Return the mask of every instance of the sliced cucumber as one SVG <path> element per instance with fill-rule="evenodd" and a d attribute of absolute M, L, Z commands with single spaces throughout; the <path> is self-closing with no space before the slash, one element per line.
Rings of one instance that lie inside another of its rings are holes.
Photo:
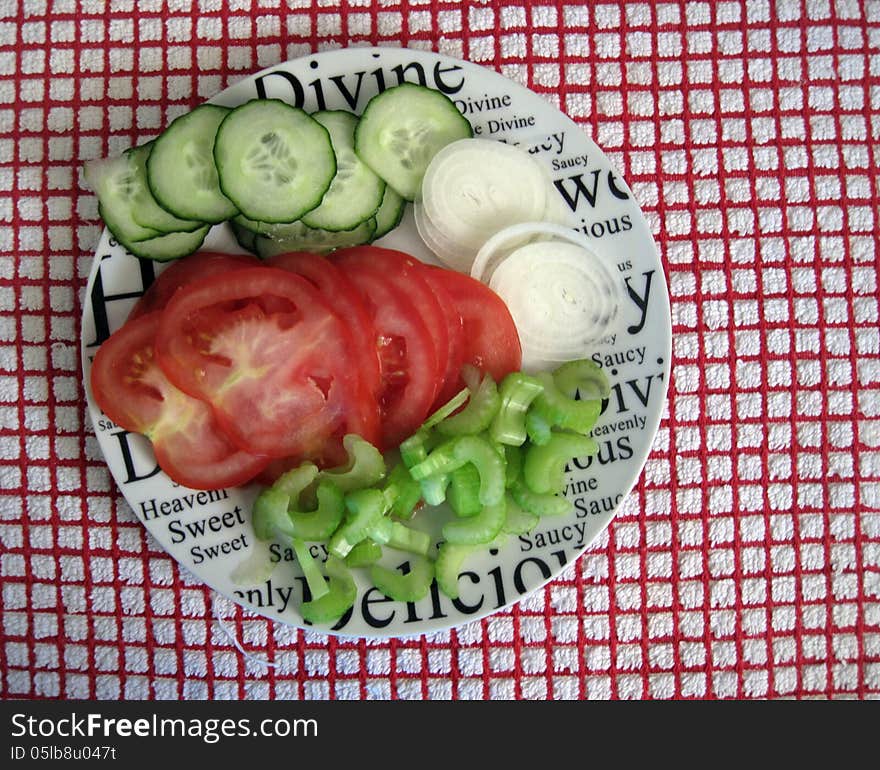
<path fill-rule="evenodd" d="M 130 158 L 126 153 L 122 155 L 88 161 L 84 167 L 84 176 L 86 183 L 94 192 L 98 199 L 99 214 L 113 235 L 120 243 L 127 244 L 156 237 L 163 233 L 153 228 L 146 227 L 138 223 L 133 216 L 135 202 L 139 194 L 143 192 L 143 188 L 136 178 Z"/>
<path fill-rule="evenodd" d="M 154 196 L 161 206 L 181 218 L 217 223 L 232 217 L 236 212 L 236 206 L 221 192 L 217 171 L 214 164 L 213 149 L 219 125 L 230 112 L 229 108 L 205 104 L 176 119 L 155 141 L 146 164 L 148 184 Z"/>
<path fill-rule="evenodd" d="M 163 234 L 153 238 L 146 240 L 123 244 L 134 256 L 162 262 L 181 258 L 193 253 L 201 247 L 211 227 L 210 225 L 204 225 L 199 229 L 192 232 L 178 232 Z"/>
<path fill-rule="evenodd" d="M 288 237 L 281 239 L 258 234 L 254 238 L 255 250 L 258 256 L 265 259 L 275 255 L 291 251 L 306 251 L 320 253 L 328 253 L 336 249 L 370 243 L 376 226 L 375 219 L 370 219 L 350 231 L 330 231 L 310 228 L 299 222 L 299 232 L 289 231 Z"/>
<path fill-rule="evenodd" d="M 193 232 L 203 227 L 207 223 L 198 220 L 182 219 L 173 215 L 158 203 L 148 187 L 146 165 L 152 149 L 153 142 L 132 149 L 127 152 L 134 176 L 132 184 L 137 186 L 136 193 L 132 205 L 132 217 L 139 225 L 156 230 L 162 233 L 185 232 Z"/>
<path fill-rule="evenodd" d="M 355 131 L 355 150 L 360 158 L 401 195 L 406 200 L 413 201 L 419 197 L 422 179 L 427 166 L 438 151 L 448 144 L 459 139 L 472 137 L 473 129 L 451 100 L 439 91 L 407 82 L 374 96 L 367 105 Z"/>
<path fill-rule="evenodd" d="M 336 159 L 328 131 L 304 111 L 278 100 L 254 99 L 231 111 L 220 124 L 214 144 L 214 159 L 222 191 L 247 218 L 269 223 L 285 223 L 295 221 L 319 205 L 336 172 Z"/>
<path fill-rule="evenodd" d="M 256 254 L 256 239 L 258 234 L 232 219 L 229 223 L 236 241 L 241 247 L 252 254 Z"/>
<path fill-rule="evenodd" d="M 381 205 L 386 184 L 354 153 L 354 134 L 359 119 L 352 113 L 341 111 L 322 111 L 312 114 L 313 119 L 326 128 L 330 136 L 336 159 L 336 174 L 318 206 L 302 216 L 301 221 L 309 227 L 333 231 L 351 230 L 364 221 L 374 216 Z"/>
<path fill-rule="evenodd" d="M 406 202 L 391 186 L 386 184 L 383 199 L 381 204 L 375 215 L 377 225 L 375 233 L 372 235 L 374 240 L 379 239 L 393 230 L 400 224 L 405 210 Z"/>

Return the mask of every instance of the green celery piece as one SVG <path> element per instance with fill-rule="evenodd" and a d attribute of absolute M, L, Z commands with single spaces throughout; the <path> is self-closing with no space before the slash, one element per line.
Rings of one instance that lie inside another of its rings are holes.
<path fill-rule="evenodd" d="M 496 415 L 501 403 L 497 385 L 491 376 L 487 374 L 482 379 L 478 388 L 472 393 L 468 402 L 461 411 L 448 417 L 436 424 L 437 433 L 447 436 L 476 435 L 488 429 Z"/>
<path fill-rule="evenodd" d="M 371 540 L 365 539 L 354 546 L 344 559 L 346 566 L 354 568 L 369 566 L 381 559 L 383 552 L 381 546 Z"/>
<path fill-rule="evenodd" d="M 484 505 L 494 505 L 500 502 L 503 496 L 505 487 L 505 460 L 496 450 L 494 445 L 487 440 L 478 436 L 464 436 L 455 440 L 455 445 L 453 451 L 455 458 L 463 463 L 472 463 L 476 468 L 480 476 L 480 483 L 479 500 Z"/>
<path fill-rule="evenodd" d="M 425 479 L 420 482 L 420 488 L 422 496 L 426 504 L 432 506 L 438 506 L 444 503 L 447 497 L 447 491 L 450 481 L 450 474 L 436 474 Z"/>
<path fill-rule="evenodd" d="M 459 595 L 458 579 L 465 561 L 471 554 L 478 550 L 478 546 L 468 545 L 460 545 L 444 542 L 439 548 L 435 566 L 435 574 L 439 590 L 450 599 L 457 599 Z"/>
<path fill-rule="evenodd" d="M 525 420 L 528 439 L 533 445 L 544 445 L 549 441 L 552 425 L 551 421 L 543 414 L 538 405 L 533 403 L 526 415 Z"/>
<path fill-rule="evenodd" d="M 475 465 L 469 463 L 454 470 L 450 475 L 450 481 L 447 493 L 447 501 L 456 515 L 460 517 L 468 517 L 477 515 L 483 507 L 479 500 L 480 476 Z"/>
<path fill-rule="evenodd" d="M 315 561 L 304 541 L 298 538 L 293 538 L 292 543 L 295 554 L 307 583 L 312 599 L 319 599 L 329 593 L 330 589 L 318 565 Z"/>
<path fill-rule="evenodd" d="M 287 493 L 274 487 L 269 487 L 261 490 L 254 502 L 252 512 L 252 523 L 255 535 L 259 540 L 268 541 L 278 536 L 289 538 L 294 536 L 293 524 L 288 514 L 288 507 L 290 498 Z"/>
<path fill-rule="evenodd" d="M 343 444 L 348 456 L 347 462 L 339 467 L 321 471 L 318 479 L 329 479 L 341 490 L 345 492 L 372 486 L 380 481 L 384 477 L 386 470 L 384 459 L 381 453 L 377 448 L 361 437 L 355 434 L 348 434 L 343 437 Z"/>
<path fill-rule="evenodd" d="M 483 506 L 482 510 L 475 516 L 467 519 L 458 519 L 450 521 L 443 526 L 442 533 L 446 541 L 455 545 L 484 545 L 490 543 L 502 530 L 506 517 L 506 503 L 504 498 L 497 504 Z"/>
<path fill-rule="evenodd" d="M 294 506 L 298 506 L 300 496 L 312 483 L 318 475 L 318 469 L 316 465 L 310 462 L 305 462 L 283 474 L 273 483 L 272 488 L 282 491 L 288 494 L 291 502 Z"/>
<path fill-rule="evenodd" d="M 421 427 L 426 430 L 433 427 L 454 413 L 467 402 L 470 396 L 470 389 L 464 388 L 428 417 Z"/>
<path fill-rule="evenodd" d="M 540 517 L 549 516 L 559 516 L 569 514 L 573 507 L 571 502 L 564 497 L 552 493 L 544 494 L 539 494 L 531 491 L 521 479 L 512 485 L 509 491 L 514 501 L 523 509 Z"/>
<path fill-rule="evenodd" d="M 607 399 L 611 393 L 610 383 L 603 369 L 591 359 L 579 359 L 572 361 L 566 362 L 553 371 L 553 377 L 556 384 L 562 393 L 573 399 L 578 392 L 582 401 Z M 585 395 L 583 391 L 591 391 Z"/>
<path fill-rule="evenodd" d="M 430 451 L 425 458 L 416 464 L 409 467 L 411 477 L 418 481 L 422 481 L 430 477 L 450 473 L 463 465 L 465 461 L 457 458 L 454 451 L 457 443 L 460 439 L 448 439 Z"/>
<path fill-rule="evenodd" d="M 574 458 L 595 454 L 598 450 L 598 444 L 594 439 L 579 434 L 553 431 L 549 440 L 544 446 L 531 446 L 526 450 L 523 466 L 523 482 L 534 494 L 561 493 L 565 483 L 565 466 Z"/>
<path fill-rule="evenodd" d="M 344 494 L 336 484 L 326 479 L 320 479 L 316 491 L 317 505 L 315 510 L 309 511 L 290 510 L 289 515 L 292 522 L 295 536 L 305 541 L 317 541 L 324 540 L 330 537 L 341 523 L 345 513 Z"/>
<path fill-rule="evenodd" d="M 402 462 L 409 469 L 425 460 L 428 455 L 428 443 L 430 431 L 422 427 L 414 434 L 402 442 L 399 448 Z"/>
<path fill-rule="evenodd" d="M 387 542 L 388 546 L 395 549 L 424 556 L 428 556 L 431 546 L 431 537 L 426 533 L 408 526 L 396 521 L 391 521 L 391 528 Z"/>
<path fill-rule="evenodd" d="M 374 488 L 356 490 L 345 496 L 345 505 L 348 510 L 348 514 L 345 520 L 330 538 L 328 545 L 329 553 L 343 560 L 355 545 L 368 536 L 370 530 L 385 514 L 387 510 L 387 502 L 382 492 Z"/>
<path fill-rule="evenodd" d="M 506 496 L 506 512 L 505 521 L 501 530 L 507 534 L 517 535 L 529 532 L 539 523 L 540 517 L 538 514 L 524 510 L 514 499 L 510 492 Z"/>
<path fill-rule="evenodd" d="M 411 553 L 408 560 L 409 572 L 404 574 L 375 563 L 370 569 L 370 573 L 374 586 L 387 597 L 398 601 L 409 602 L 416 602 L 427 596 L 434 577 L 434 563 L 426 557 Z"/>
<path fill-rule="evenodd" d="M 500 406 L 489 428 L 491 440 L 504 445 L 521 446 L 527 439 L 526 415 L 530 406 L 543 390 L 543 384 L 539 379 L 521 372 L 509 373 L 503 380 L 499 389 Z"/>
<path fill-rule="evenodd" d="M 540 372 L 535 376 L 542 382 L 543 390 L 534 401 L 532 408 L 551 425 L 584 434 L 588 434 L 595 424 L 601 412 L 601 400 L 580 400 L 569 396 L 560 389 L 551 373 L 545 372 Z"/>
<path fill-rule="evenodd" d="M 303 603 L 300 608 L 301 616 L 308 622 L 318 624 L 332 624 L 339 620 L 353 605 L 357 596 L 357 588 L 355 582 L 348 569 L 342 561 L 331 556 L 327 560 L 325 568 L 329 581 L 329 589 L 327 593 L 319 598 Z"/>
<path fill-rule="evenodd" d="M 388 543 L 392 535 L 392 520 L 385 516 L 381 516 L 369 526 L 366 532 L 366 537 L 370 540 L 380 545 L 384 545 Z"/>
<path fill-rule="evenodd" d="M 520 446 L 504 445 L 506 465 L 506 478 L 505 485 L 508 488 L 520 478 L 522 470 L 524 447 Z"/>
<path fill-rule="evenodd" d="M 392 516 L 401 519 L 411 519 L 422 497 L 422 491 L 419 482 L 412 478 L 408 469 L 402 461 L 394 466 L 389 474 L 383 491 L 390 505 L 390 512 Z"/>

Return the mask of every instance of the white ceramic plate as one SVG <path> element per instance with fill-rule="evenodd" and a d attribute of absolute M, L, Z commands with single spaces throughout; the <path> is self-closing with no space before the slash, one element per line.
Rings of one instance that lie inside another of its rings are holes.
<path fill-rule="evenodd" d="M 403 49 L 357 48 L 316 54 L 273 67 L 237 83 L 211 101 L 232 107 L 258 96 L 278 97 L 309 110 L 346 109 L 360 113 L 372 95 L 405 79 L 446 91 L 474 126 L 477 135 L 526 146 L 547 168 L 574 205 L 571 224 L 582 231 L 623 284 L 625 303 L 603 343 L 583 352 L 602 365 L 612 384 L 612 394 L 594 432 L 601 449 L 584 468 L 575 468 L 568 481 L 573 510 L 570 516 L 545 520 L 532 534 L 510 538 L 499 550 L 475 556 L 465 564 L 459 599 L 453 602 L 433 589 L 429 597 L 413 606 L 388 600 L 359 575 L 359 596 L 352 611 L 328 632 L 348 636 L 382 637 L 415 635 L 448 628 L 494 613 L 540 588 L 580 556 L 609 523 L 640 475 L 657 431 L 666 395 L 671 346 L 669 305 L 663 270 L 649 228 L 631 192 L 601 151 L 576 124 L 536 94 L 484 67 L 426 52 Z M 306 627 L 297 611 L 305 584 L 290 551 L 256 542 L 247 513 L 258 489 L 251 487 L 200 493 L 174 485 L 158 468 L 147 440 L 115 427 L 95 406 L 88 384 L 91 359 L 101 341 L 121 326 L 137 298 L 163 266 L 134 259 L 104 230 L 89 279 L 82 328 L 82 355 L 90 410 L 99 443 L 116 482 L 144 526 L 179 563 L 218 592 L 249 609 L 286 624 Z M 437 262 L 419 238 L 409 210 L 400 227 L 377 243 L 408 252 L 426 261 Z M 212 229 L 205 247 L 239 251 L 225 225 Z M 415 521 L 437 535 L 445 512 L 421 512 Z"/>

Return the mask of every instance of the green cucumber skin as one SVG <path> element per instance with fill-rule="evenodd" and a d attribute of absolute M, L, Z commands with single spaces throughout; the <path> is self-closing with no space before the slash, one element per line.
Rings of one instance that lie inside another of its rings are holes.
<path fill-rule="evenodd" d="M 295 222 L 318 205 L 329 188 L 336 171 L 336 164 L 329 132 L 305 111 L 277 99 L 254 99 L 231 110 L 220 124 L 215 138 L 213 154 L 221 191 L 246 218 L 269 224 L 286 224 Z M 307 153 L 300 152 L 299 158 L 313 158 L 322 152 L 327 161 L 326 168 L 317 170 L 312 177 L 298 183 L 299 190 L 260 189 L 256 184 L 250 187 L 240 179 L 235 165 L 243 162 L 240 137 L 243 122 L 253 132 L 261 112 L 268 114 L 269 110 L 277 111 L 279 122 L 282 116 L 292 123 L 296 121 L 298 131 L 310 131 L 311 135 L 304 140 L 316 144 Z M 255 200 L 262 191 L 269 200 Z M 286 207 L 278 205 L 279 196 L 284 200 Z"/>
<path fill-rule="evenodd" d="M 211 153 L 213 158 L 213 146 L 220 123 L 232 111 L 228 108 L 207 104 L 203 104 L 172 122 L 153 143 L 153 149 L 146 161 L 147 175 L 147 182 L 152 193 L 158 204 L 179 218 L 203 221 L 212 224 L 218 224 L 234 216 L 237 210 L 233 203 L 224 196 L 217 181 L 216 190 L 211 190 L 211 208 L 193 207 L 193 201 L 178 188 L 168 189 L 163 180 L 164 175 L 161 166 L 166 147 L 174 141 L 175 131 L 185 131 L 192 122 L 210 114 L 217 122 L 211 142 Z"/>

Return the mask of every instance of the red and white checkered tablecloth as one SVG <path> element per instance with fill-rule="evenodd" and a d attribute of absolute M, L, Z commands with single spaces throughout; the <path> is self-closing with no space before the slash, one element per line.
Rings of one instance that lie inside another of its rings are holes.
<path fill-rule="evenodd" d="M 738 0 L 711 2 L 361 0 L 344 4 L 333 0 L 8 0 L 0 4 L 0 679 L 2 698 L 193 699 L 523 699 L 879 697 L 880 691 L 880 300 L 877 251 L 880 226 L 880 1 L 872 0 Z M 79 326 L 87 278 L 100 230 L 94 197 L 78 181 L 81 162 L 127 147 L 254 70 L 304 54 L 353 44 L 419 47 L 474 61 L 523 83 L 571 116 L 602 147 L 629 183 L 652 225 L 666 271 L 673 317 L 673 357 L 668 406 L 643 475 L 605 535 L 561 577 L 509 610 L 449 631 L 409 640 L 354 641 L 289 629 L 226 603 L 214 619 L 211 591 L 179 567 L 146 533 L 110 478 L 87 415 L 79 359 Z"/>

